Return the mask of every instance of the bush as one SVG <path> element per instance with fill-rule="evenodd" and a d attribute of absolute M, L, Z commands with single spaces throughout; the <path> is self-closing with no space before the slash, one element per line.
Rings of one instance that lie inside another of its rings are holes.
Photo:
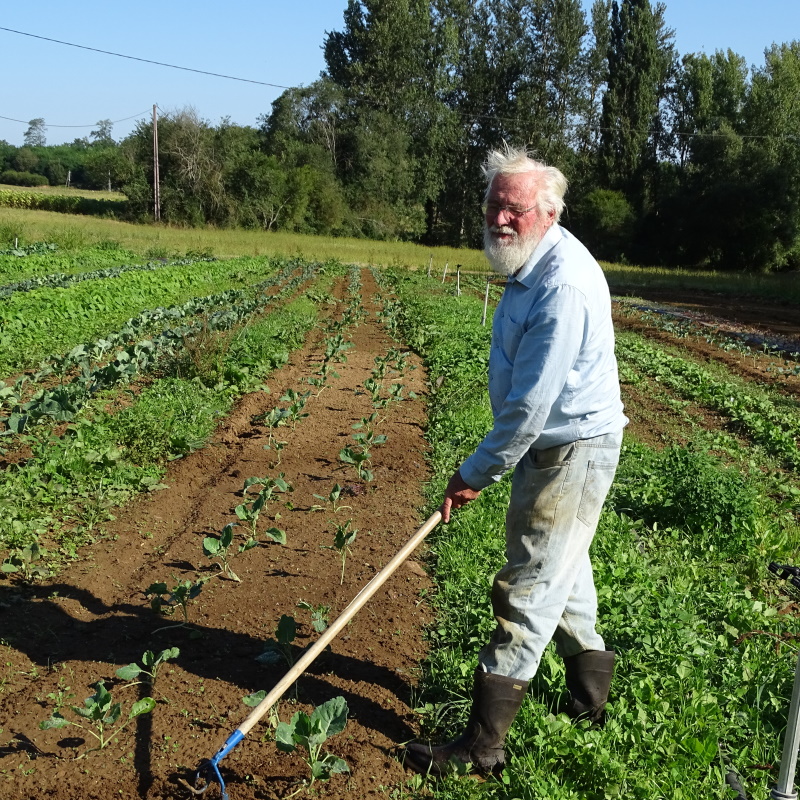
<path fill-rule="evenodd" d="M 675 445 L 658 453 L 640 444 L 626 444 L 617 477 L 609 497 L 609 505 L 617 511 L 661 529 L 676 528 L 688 534 L 696 545 L 717 550 L 727 556 L 734 556 L 749 547 L 759 515 L 756 492 L 740 472 L 723 464 L 719 459 L 705 453 Z"/>
<path fill-rule="evenodd" d="M 621 192 L 602 189 L 595 189 L 587 194 L 576 206 L 573 213 L 576 232 L 589 249 L 598 257 L 609 260 L 618 260 L 630 251 L 636 217 L 632 206 Z"/>
<path fill-rule="evenodd" d="M 45 176 L 35 173 L 12 170 L 8 170 L 0 173 L 0 183 L 8 185 L 13 185 L 27 187 L 36 187 L 49 185 L 49 181 Z"/>

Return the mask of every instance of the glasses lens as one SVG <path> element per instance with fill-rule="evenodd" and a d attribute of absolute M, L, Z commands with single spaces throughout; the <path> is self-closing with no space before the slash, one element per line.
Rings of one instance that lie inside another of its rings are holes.
<path fill-rule="evenodd" d="M 510 217 L 516 217 L 524 215 L 529 209 L 515 205 L 505 206 L 494 203 L 486 203 L 482 206 L 484 214 L 493 217 L 498 215 L 504 210 Z"/>

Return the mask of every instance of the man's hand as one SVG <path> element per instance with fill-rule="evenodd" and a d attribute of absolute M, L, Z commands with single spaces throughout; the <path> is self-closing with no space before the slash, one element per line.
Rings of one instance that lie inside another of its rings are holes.
<path fill-rule="evenodd" d="M 475 490 L 468 486 L 461 477 L 460 472 L 456 471 L 450 479 L 445 492 L 445 498 L 440 508 L 442 516 L 442 521 L 447 524 L 450 520 L 450 513 L 451 509 L 458 509 L 475 499 L 480 495 L 480 490 Z"/>

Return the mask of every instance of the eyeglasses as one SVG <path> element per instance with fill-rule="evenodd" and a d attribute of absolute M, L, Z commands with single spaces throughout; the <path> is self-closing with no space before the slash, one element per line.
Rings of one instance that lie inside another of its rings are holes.
<path fill-rule="evenodd" d="M 489 202 L 482 205 L 482 210 L 485 216 L 497 217 L 501 212 L 505 212 L 510 218 L 518 218 L 523 216 L 536 208 L 536 206 L 527 207 L 527 208 L 515 205 L 500 205 L 496 203 Z"/>

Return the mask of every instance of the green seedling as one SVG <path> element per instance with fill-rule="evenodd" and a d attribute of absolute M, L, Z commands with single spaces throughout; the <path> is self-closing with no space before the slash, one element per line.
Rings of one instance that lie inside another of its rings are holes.
<path fill-rule="evenodd" d="M 368 467 L 370 457 L 370 453 L 367 449 L 363 449 L 359 452 L 349 447 L 341 449 L 339 459 L 345 463 L 355 467 L 359 479 L 369 482 L 373 480 L 373 474 Z"/>
<path fill-rule="evenodd" d="M 385 435 L 379 435 L 375 434 L 375 428 L 382 420 L 378 420 L 378 412 L 376 411 L 367 417 L 363 417 L 359 422 L 352 425 L 353 429 L 360 432 L 352 436 L 362 447 L 377 446 L 384 444 L 388 437 Z"/>
<path fill-rule="evenodd" d="M 292 645 L 296 637 L 297 625 L 294 617 L 282 614 L 275 632 L 275 638 L 266 639 L 264 652 L 256 658 L 257 662 L 264 665 L 274 665 L 284 659 L 290 667 L 294 665 L 294 653 Z"/>
<path fill-rule="evenodd" d="M 132 663 L 117 670 L 116 675 L 123 680 L 138 683 L 143 682 L 135 680 L 141 676 L 146 676 L 145 682 L 152 686 L 154 685 L 160 665 L 166 661 L 177 658 L 180 654 L 180 650 L 176 647 L 172 647 L 161 651 L 157 656 L 150 650 L 145 651 L 141 658 L 142 667 L 136 663 Z"/>
<path fill-rule="evenodd" d="M 351 529 L 352 520 L 348 520 L 343 524 L 337 525 L 334 537 L 334 542 L 333 546 L 322 546 L 326 549 L 334 549 L 338 551 L 342 564 L 342 569 L 340 581 L 340 585 L 343 584 L 347 554 L 351 552 L 350 545 L 355 541 L 358 529 Z"/>
<path fill-rule="evenodd" d="M 58 729 L 70 726 L 78 727 L 94 737 L 99 745 L 84 752 L 78 758 L 82 758 L 94 750 L 103 749 L 129 725 L 137 717 L 152 711 L 157 704 L 151 696 L 143 698 L 133 704 L 125 720 L 118 724 L 122 716 L 122 705 L 118 702 L 113 702 L 112 696 L 107 690 L 103 681 L 98 681 L 94 686 L 96 693 L 85 699 L 84 706 L 69 706 L 70 709 L 88 724 L 83 724 L 66 719 L 59 711 L 54 711 L 50 718 L 40 723 L 40 730 Z"/>
<path fill-rule="evenodd" d="M 264 445 L 264 450 L 274 450 L 277 454 L 277 459 L 272 466 L 275 467 L 280 466 L 282 457 L 281 453 L 288 443 L 285 441 L 271 440 L 271 443 Z"/>
<path fill-rule="evenodd" d="M 257 539 L 258 535 L 257 527 L 259 518 L 266 505 L 273 498 L 276 493 L 285 493 L 293 491 L 293 486 L 284 480 L 283 472 L 276 479 L 265 477 L 267 478 L 251 477 L 245 480 L 242 492 L 243 497 L 247 497 L 250 487 L 258 484 L 262 487 L 257 497 L 250 503 L 245 502 L 236 506 L 235 513 L 240 520 L 250 524 L 250 539 Z M 285 532 L 273 526 L 264 532 L 269 538 L 281 544 L 286 544 Z"/>
<path fill-rule="evenodd" d="M 289 402 L 290 406 L 286 410 L 288 413 L 287 417 L 294 431 L 296 425 L 301 419 L 309 416 L 309 413 L 304 411 L 306 403 L 311 394 L 310 390 L 301 394 L 292 389 L 288 389 L 286 393 L 279 399 L 283 402 Z"/>
<path fill-rule="evenodd" d="M 276 408 L 266 414 L 254 416 L 253 419 L 254 422 L 264 422 L 269 428 L 269 441 L 268 446 L 273 446 L 274 430 L 278 427 L 288 425 L 289 413 L 288 409 L 280 408 Z"/>
<path fill-rule="evenodd" d="M 329 621 L 330 606 L 322 604 L 314 606 L 306 601 L 301 600 L 297 603 L 297 607 L 306 610 L 310 611 L 312 626 L 316 632 L 321 633 L 328 627 Z"/>
<path fill-rule="evenodd" d="M 351 509 L 351 507 L 339 503 L 343 490 L 343 487 L 336 483 L 332 488 L 328 496 L 327 497 L 316 494 L 312 495 L 316 498 L 321 500 L 326 503 L 330 504 L 333 513 L 338 513 L 339 510 L 347 509 Z M 315 505 L 311 507 L 311 511 L 321 510 L 325 510 L 326 506 L 320 505 Z"/>
<path fill-rule="evenodd" d="M 30 582 L 35 579 L 49 577 L 50 571 L 43 565 L 37 564 L 47 552 L 35 542 L 30 545 L 12 550 L 0 567 L 0 571 L 7 574 L 20 573 L 25 582 Z"/>
<path fill-rule="evenodd" d="M 231 547 L 233 543 L 233 530 L 236 525 L 235 523 L 229 523 L 222 530 L 219 537 L 206 537 L 203 541 L 203 553 L 210 559 L 218 559 L 218 565 L 223 573 L 239 583 L 241 580 L 232 569 L 229 561 L 236 556 L 241 554 L 259 544 L 255 538 L 249 538 L 234 551 Z"/>
<path fill-rule="evenodd" d="M 306 787 L 305 782 L 292 796 L 303 789 L 311 786 L 317 780 L 328 780 L 332 774 L 349 772 L 349 768 L 344 760 L 322 751 L 322 746 L 330 737 L 343 731 L 346 725 L 348 710 L 347 703 L 343 697 L 336 697 L 319 706 L 309 716 L 301 711 L 296 712 L 289 723 L 279 722 L 275 733 L 277 748 L 284 752 L 291 753 L 299 750 L 301 756 L 310 769 L 311 778 Z"/>
<path fill-rule="evenodd" d="M 209 578 L 193 581 L 187 580 L 175 585 L 172 589 L 168 589 L 167 584 L 163 582 L 153 583 L 145 592 L 145 597 L 150 599 L 151 608 L 158 614 L 173 614 L 176 607 L 180 607 L 183 618 L 183 622 L 171 627 L 182 627 L 188 624 L 188 603 L 199 595 L 204 584 Z M 166 628 L 159 628 L 157 632 Z"/>

